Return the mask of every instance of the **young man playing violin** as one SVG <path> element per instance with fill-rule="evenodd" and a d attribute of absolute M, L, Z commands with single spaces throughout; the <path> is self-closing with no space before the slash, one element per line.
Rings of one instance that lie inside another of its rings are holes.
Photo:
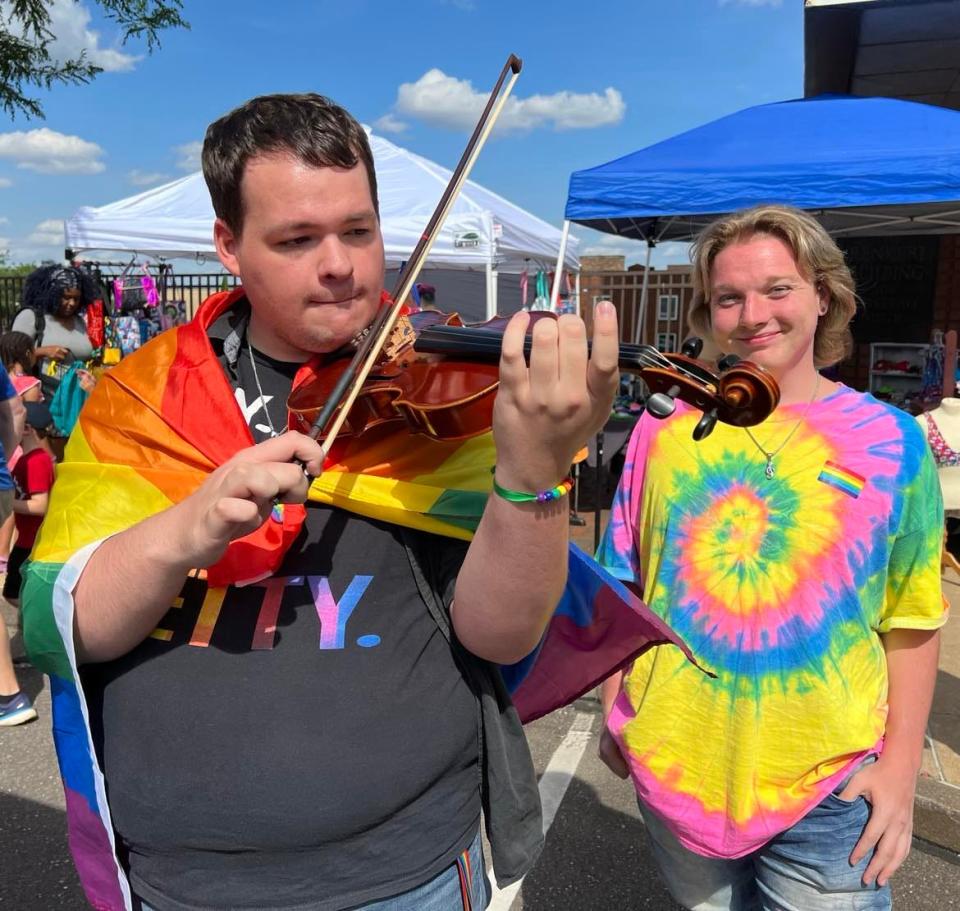
<path fill-rule="evenodd" d="M 658 865 L 678 903 L 696 911 L 823 911 L 890 908 L 889 879 L 910 850 L 914 791 L 937 670 L 938 630 L 945 619 L 939 568 L 941 504 L 935 469 L 923 435 L 910 415 L 821 376 L 818 369 L 838 362 L 848 353 L 855 297 L 852 277 L 836 244 L 813 218 L 793 208 L 766 206 L 725 217 L 706 228 L 695 245 L 694 330 L 712 335 L 718 349 L 753 361 L 771 371 L 781 389 L 780 407 L 756 429 L 721 426 L 699 444 L 689 438 L 699 417 L 683 405 L 662 424 L 642 417 L 633 436 L 599 559 L 617 576 L 642 589 L 645 601 L 684 637 L 710 678 L 656 647 L 603 686 L 606 720 L 600 755 L 619 776 L 632 777 Z"/>
<path fill-rule="evenodd" d="M 94 857 L 95 830 L 80 819 L 71 839 L 87 892 L 100 908 L 189 909 L 459 909 L 486 907 L 489 892 L 480 849 L 479 820 L 483 808 L 499 879 L 518 879 L 535 861 L 542 839 L 536 783 L 522 730 L 494 666 L 519 660 L 535 647 L 565 585 L 568 506 L 491 497 L 470 545 L 310 502 L 279 567 L 253 575 L 248 586 L 213 584 L 232 552 L 234 579 L 253 550 L 237 550 L 250 535 L 287 532 L 289 515 L 308 499 L 308 475 L 321 476 L 325 455 L 315 440 L 287 429 L 287 397 L 304 366 L 352 343 L 380 309 L 385 263 L 373 162 L 365 132 L 347 112 L 318 95 L 278 95 L 256 98 L 209 126 L 202 164 L 217 217 L 213 236 L 221 260 L 244 287 L 206 302 L 175 352 L 164 338 L 129 358 L 95 394 L 91 415 L 126 383 L 143 382 L 141 424 L 127 429 L 122 406 L 104 407 L 122 427 L 113 445 L 142 447 L 142 470 L 125 473 L 132 490 L 163 491 L 173 503 L 69 557 L 51 595 L 61 634 L 73 600 L 72 640 L 96 759 L 93 777 L 116 857 Z M 566 474 L 576 452 L 608 415 L 618 379 L 616 318 L 609 306 L 598 308 L 591 358 L 579 317 L 537 323 L 528 367 L 522 351 L 527 315 L 516 315 L 505 332 L 493 431 L 497 448 L 496 483 L 506 491 L 532 493 L 553 488 Z M 187 496 L 161 464 L 160 447 L 198 465 L 203 473 Z M 98 445 L 88 420 L 72 443 L 74 455 L 93 464 Z M 30 636 L 41 654 L 45 633 L 39 605 Z M 161 442 L 170 420 L 183 424 L 182 438 Z M 34 576 L 42 575 L 44 554 L 35 552 Z M 218 465 L 210 450 L 232 452 Z"/>

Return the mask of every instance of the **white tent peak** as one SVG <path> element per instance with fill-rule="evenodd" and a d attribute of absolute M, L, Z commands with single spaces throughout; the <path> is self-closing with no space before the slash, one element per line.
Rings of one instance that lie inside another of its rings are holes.
<path fill-rule="evenodd" d="M 199 172 L 101 207 L 83 207 L 65 221 L 66 246 L 77 253 L 120 251 L 167 258 L 215 253 L 212 241 L 213 210 L 203 176 Z M 473 181 L 467 181 L 453 206 L 431 252 L 426 267 L 515 273 L 553 269 L 559 252 L 561 231 Z M 382 227 L 388 266 L 396 268 L 409 257 L 453 172 L 380 136 L 365 126 L 371 143 L 377 175 Z M 570 237 L 564 261 L 570 271 L 579 270 L 576 240 Z"/>

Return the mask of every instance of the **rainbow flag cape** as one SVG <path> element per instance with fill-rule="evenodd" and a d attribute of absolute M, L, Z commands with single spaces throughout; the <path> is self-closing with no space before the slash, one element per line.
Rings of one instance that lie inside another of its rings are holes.
<path fill-rule="evenodd" d="M 22 601 L 25 643 L 32 662 L 50 676 L 56 749 L 64 783 L 71 850 L 90 903 L 102 911 L 129 911 L 130 889 L 117 855 L 102 772 L 96 759 L 74 653 L 72 592 L 87 556 L 102 540 L 186 498 L 218 466 L 254 441 L 207 335 L 210 325 L 244 294 L 239 289 L 209 297 L 191 323 L 163 333 L 103 376 L 79 417 L 51 494 L 50 506 L 26 568 Z M 415 436 L 344 444 L 332 452 L 323 473 L 311 486 L 309 500 L 415 529 L 469 540 L 489 494 L 495 457 L 491 433 L 463 442 L 434 442 Z M 572 701 L 653 645 L 670 642 L 687 648 L 635 596 L 575 547 L 571 546 L 567 589 L 537 650 L 523 661 L 502 671 L 523 720 L 531 720 Z M 221 561 L 206 570 L 211 587 L 254 582 L 274 573 L 305 519 L 304 506 L 286 506 L 282 518 L 231 544 Z M 310 378 L 317 365 L 309 364 L 297 375 L 295 385 Z"/>

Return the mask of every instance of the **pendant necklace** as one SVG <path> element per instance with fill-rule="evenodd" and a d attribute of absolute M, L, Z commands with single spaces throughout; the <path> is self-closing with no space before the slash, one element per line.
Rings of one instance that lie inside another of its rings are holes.
<path fill-rule="evenodd" d="M 774 479 L 775 473 L 773 459 L 784 448 L 803 422 L 813 403 L 816 399 L 820 384 L 821 376 L 817 373 L 814 391 L 802 414 L 788 434 L 776 449 L 768 451 L 758 442 L 748 427 L 743 428 L 751 440 L 766 460 L 764 475 L 767 480 Z"/>
<path fill-rule="evenodd" d="M 268 403 L 264 395 L 258 374 L 252 347 L 247 339 L 247 351 L 257 389 L 271 434 L 272 439 L 278 436 L 268 408 Z"/>

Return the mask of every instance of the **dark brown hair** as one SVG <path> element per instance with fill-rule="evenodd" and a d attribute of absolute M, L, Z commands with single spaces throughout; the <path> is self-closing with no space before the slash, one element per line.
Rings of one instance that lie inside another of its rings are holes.
<path fill-rule="evenodd" d="M 378 210 L 377 182 L 372 154 L 365 130 L 347 111 L 322 95 L 307 93 L 266 95 L 254 98 L 212 123 L 207 129 L 202 152 L 202 169 L 215 212 L 236 235 L 242 232 L 244 215 L 241 185 L 245 167 L 249 159 L 262 154 L 286 153 L 313 167 L 336 167 L 351 168 L 362 161 L 367 173 L 374 208 Z"/>
<path fill-rule="evenodd" d="M 4 369 L 9 370 L 17 363 L 26 370 L 31 369 L 35 360 L 35 345 L 33 337 L 20 331 L 9 331 L 0 335 L 0 360 Z"/>

